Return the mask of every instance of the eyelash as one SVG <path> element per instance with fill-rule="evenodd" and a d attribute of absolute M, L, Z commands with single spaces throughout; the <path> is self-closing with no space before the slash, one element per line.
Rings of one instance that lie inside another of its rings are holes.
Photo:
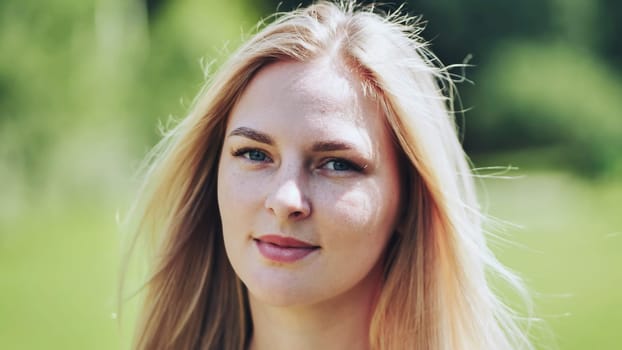
<path fill-rule="evenodd" d="M 342 163 L 346 165 L 347 169 L 343 170 L 340 170 L 332 169 L 330 170 L 337 171 L 349 171 L 362 172 L 364 169 L 364 167 L 360 166 L 357 164 L 347 160 L 339 158 L 333 158 L 323 162 L 323 167 L 332 162 L 338 163 Z"/>
<path fill-rule="evenodd" d="M 239 148 L 241 149 L 234 150 L 231 154 L 235 157 L 243 157 L 250 161 L 257 162 L 264 162 L 271 159 L 265 152 L 259 149 L 255 148 Z M 250 156 L 251 155 L 247 156 L 245 155 L 250 153 L 251 152 L 258 152 L 265 156 L 265 159 L 261 161 L 251 159 Z"/>
<path fill-rule="evenodd" d="M 258 162 L 263 163 L 272 159 L 263 151 L 259 149 L 255 148 L 241 148 L 232 151 L 232 155 L 235 157 L 243 157 L 248 160 L 252 162 Z M 330 158 L 322 163 L 322 169 L 328 164 L 332 162 L 337 163 L 341 163 L 346 165 L 347 169 L 339 170 L 333 168 L 329 170 L 333 171 L 342 172 L 348 171 L 361 172 L 367 167 L 361 166 L 351 161 L 346 160 L 341 158 Z M 257 152 L 263 155 L 266 158 L 262 160 L 255 160 L 251 159 L 249 153 L 251 152 Z"/>

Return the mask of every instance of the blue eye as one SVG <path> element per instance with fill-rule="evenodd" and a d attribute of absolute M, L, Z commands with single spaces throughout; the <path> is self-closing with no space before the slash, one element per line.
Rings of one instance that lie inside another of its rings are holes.
<path fill-rule="evenodd" d="M 259 150 L 249 150 L 244 153 L 244 156 L 250 160 L 254 161 L 263 162 L 267 160 L 268 159 L 267 155 L 263 152 Z"/>
<path fill-rule="evenodd" d="M 338 159 L 334 159 L 327 162 L 326 162 L 324 166 L 330 170 L 339 171 L 359 171 L 360 169 L 361 168 L 347 161 Z"/>
<path fill-rule="evenodd" d="M 243 157 L 253 162 L 264 162 L 271 161 L 269 157 L 266 153 L 262 151 L 257 149 L 247 148 L 242 148 L 232 152 L 232 155 L 236 157 Z"/>

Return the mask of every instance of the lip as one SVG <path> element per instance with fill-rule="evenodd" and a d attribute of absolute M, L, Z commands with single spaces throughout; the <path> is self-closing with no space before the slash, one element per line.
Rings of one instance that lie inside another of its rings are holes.
<path fill-rule="evenodd" d="M 273 234 L 269 234 L 267 235 L 263 235 L 255 239 L 257 240 L 275 245 L 286 248 L 317 248 L 318 246 L 296 239 L 292 237 L 287 237 L 279 235 Z"/>
<path fill-rule="evenodd" d="M 320 247 L 294 238 L 270 234 L 272 235 L 264 235 L 253 239 L 259 251 L 264 258 L 277 262 L 288 263 L 294 262 L 302 259 L 320 248 Z"/>

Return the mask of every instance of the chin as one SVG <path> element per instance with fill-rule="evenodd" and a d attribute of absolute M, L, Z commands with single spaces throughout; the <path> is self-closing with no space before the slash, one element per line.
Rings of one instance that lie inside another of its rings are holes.
<path fill-rule="evenodd" d="M 288 295 L 259 295 L 253 294 L 253 298 L 265 305 L 268 305 L 274 307 L 290 307 L 299 306 L 304 304 L 304 298 Z"/>
<path fill-rule="evenodd" d="M 301 306 L 315 303 L 323 299 L 322 291 L 314 290 L 313 284 L 301 283 L 293 278 L 284 278 L 287 276 L 277 276 L 271 274 L 255 275 L 255 277 L 262 277 L 244 281 L 250 297 L 264 304 L 276 307 L 286 307 Z"/>

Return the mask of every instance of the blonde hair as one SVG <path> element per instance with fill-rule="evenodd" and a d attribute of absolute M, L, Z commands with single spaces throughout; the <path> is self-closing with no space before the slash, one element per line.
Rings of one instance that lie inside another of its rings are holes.
<path fill-rule="evenodd" d="M 452 111 L 453 87 L 449 74 L 428 50 L 420 37 L 421 25 L 413 18 L 392 14 L 380 14 L 371 7 L 361 7 L 350 1 L 337 4 L 323 2 L 280 15 L 256 34 L 227 61 L 196 101 L 189 115 L 168 132 L 149 157 L 145 183 L 131 215 L 139 220 L 138 232 L 147 233 L 155 245 L 154 267 L 148 282 L 142 315 L 136 334 L 136 349 L 243 349 L 248 343 L 252 328 L 245 288 L 230 266 L 225 253 L 216 193 L 217 169 L 228 115 L 253 76 L 267 64 L 277 61 L 308 61 L 319 56 L 328 56 L 343 60 L 362 79 L 364 92 L 379 102 L 404 160 L 404 214 L 387 254 L 384 285 L 371 322 L 370 343 L 372 349 L 527 349 L 531 346 L 515 315 L 494 293 L 488 282 L 489 276 L 501 276 L 520 289 L 519 281 L 497 261 L 486 245 L 470 167 L 458 139 Z"/>

